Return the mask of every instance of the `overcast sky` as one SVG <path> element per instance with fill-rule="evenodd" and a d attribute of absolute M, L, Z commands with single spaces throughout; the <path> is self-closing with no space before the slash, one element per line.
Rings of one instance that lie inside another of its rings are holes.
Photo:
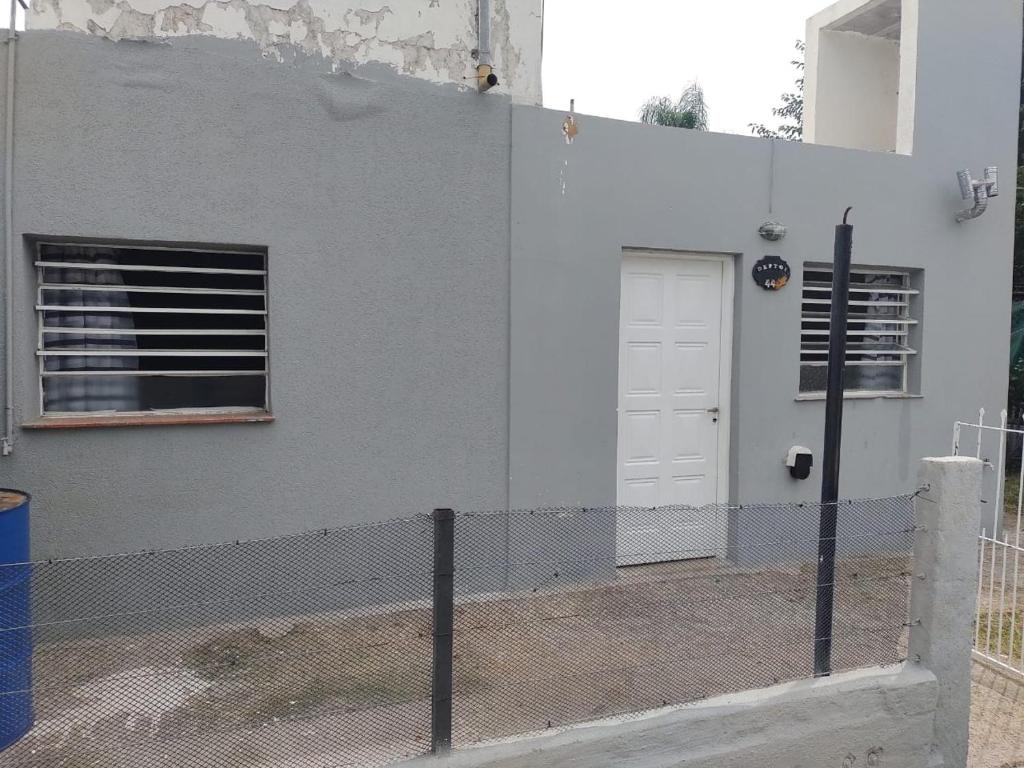
<path fill-rule="evenodd" d="M 778 121 L 770 114 L 783 92 L 792 91 L 797 73 L 790 63 L 795 56 L 794 42 L 805 37 L 805 19 L 832 3 L 828 0 L 545 0 L 543 83 L 545 107 L 567 110 L 572 97 L 579 113 L 636 121 L 640 105 L 651 96 L 678 96 L 689 82 L 696 80 L 704 87 L 712 131 L 749 134 L 749 122 L 763 122 L 774 128 Z"/>

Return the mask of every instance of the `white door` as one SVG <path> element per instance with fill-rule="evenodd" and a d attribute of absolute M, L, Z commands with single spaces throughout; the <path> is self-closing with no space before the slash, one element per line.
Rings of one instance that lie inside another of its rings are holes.
<path fill-rule="evenodd" d="M 620 309 L 618 432 L 618 506 L 630 508 L 618 513 L 618 553 L 620 565 L 711 556 L 723 545 L 725 523 L 713 509 L 700 509 L 725 499 L 729 358 L 731 354 L 731 262 L 715 257 L 668 257 L 626 252 L 622 265 Z"/>

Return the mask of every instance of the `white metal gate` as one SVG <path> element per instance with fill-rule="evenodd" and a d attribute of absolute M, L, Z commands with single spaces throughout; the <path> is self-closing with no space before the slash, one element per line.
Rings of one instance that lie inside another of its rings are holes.
<path fill-rule="evenodd" d="M 985 410 L 981 409 L 977 423 L 956 422 L 954 426 L 953 455 L 973 455 L 986 461 L 986 466 L 995 473 L 995 493 L 987 512 L 979 538 L 979 579 L 975 623 L 974 655 L 1003 670 L 1024 678 L 1024 579 L 1021 574 L 1024 551 L 1021 535 L 1022 507 L 1024 479 L 1024 451 L 1012 457 L 1012 472 L 1007 469 L 1007 445 L 1009 437 L 1017 444 L 1024 444 L 1024 430 L 1007 428 L 1007 411 L 1001 411 L 999 426 L 985 424 Z M 987 454 L 994 449 L 996 454 L 996 464 L 990 461 Z"/>

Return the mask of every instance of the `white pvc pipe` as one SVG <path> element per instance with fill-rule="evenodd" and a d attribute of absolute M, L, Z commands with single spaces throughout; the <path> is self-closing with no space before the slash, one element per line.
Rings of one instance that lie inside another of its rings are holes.
<path fill-rule="evenodd" d="M 0 441 L 0 454 L 7 456 L 13 452 L 14 443 L 13 344 L 14 340 L 13 327 L 13 299 L 14 295 L 13 284 L 14 241 L 13 232 L 13 189 L 15 76 L 16 6 L 17 0 L 10 0 L 10 12 L 7 39 L 7 80 L 6 87 L 4 159 L 4 265 L 5 347 L 4 400 L 4 434 Z"/>
<path fill-rule="evenodd" d="M 490 0 L 478 0 L 478 61 L 479 65 L 491 66 L 493 64 L 491 46 L 491 5 Z"/>

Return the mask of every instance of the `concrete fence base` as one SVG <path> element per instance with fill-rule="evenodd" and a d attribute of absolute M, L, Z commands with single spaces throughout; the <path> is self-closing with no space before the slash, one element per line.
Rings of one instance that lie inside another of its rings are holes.
<path fill-rule="evenodd" d="M 750 768 L 755 765 L 776 768 L 860 768 L 867 765 L 888 768 L 926 768 L 933 737 L 932 728 L 937 700 L 937 680 L 930 672 L 916 665 L 870 669 L 724 696 L 643 716 L 591 723 L 549 735 L 466 749 L 444 756 L 419 759 L 402 764 L 409 768 L 671 768 Z"/>
<path fill-rule="evenodd" d="M 981 512 L 983 463 L 977 459 L 964 457 L 923 458 L 918 477 L 921 489 L 915 507 L 916 536 L 914 553 L 916 578 L 913 583 L 910 610 L 912 622 L 909 647 L 909 660 L 932 671 L 940 683 L 934 733 L 932 765 L 948 768 L 967 768 L 970 707 L 971 651 L 978 585 L 978 550 L 977 533 Z"/>

